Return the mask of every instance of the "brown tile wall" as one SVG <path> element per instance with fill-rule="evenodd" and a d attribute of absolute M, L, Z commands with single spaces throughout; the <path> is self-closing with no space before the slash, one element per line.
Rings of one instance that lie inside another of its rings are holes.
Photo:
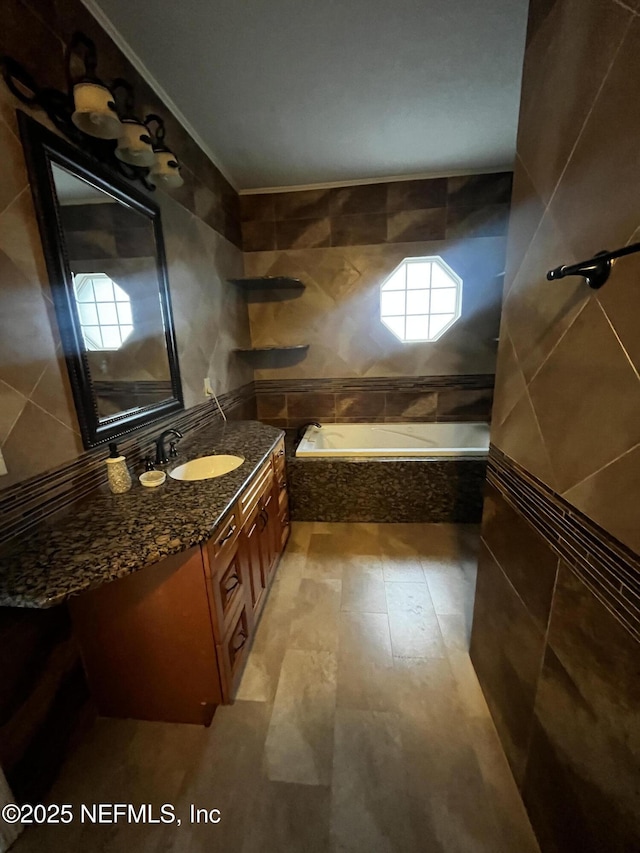
<path fill-rule="evenodd" d="M 601 0 L 532 0 L 527 40 L 492 425 L 494 449 L 490 460 L 471 650 L 485 695 L 544 853 L 640 849 L 640 828 L 637 774 L 640 763 L 639 680 L 640 636 L 640 531 L 637 508 L 640 498 L 640 303 L 638 255 L 618 263 L 603 290 L 593 291 L 576 277 L 549 283 L 546 271 L 640 239 L 638 144 L 640 125 L 637 111 L 630 110 L 640 70 L 640 21 L 638 4 Z"/>
<path fill-rule="evenodd" d="M 494 372 L 501 306 L 511 179 L 511 172 L 484 175 L 405 181 L 274 194 L 241 196 L 246 276 L 291 276 L 303 280 L 307 289 L 276 300 L 257 292 L 248 298 L 253 347 L 294 344 L 310 344 L 304 357 L 276 363 L 254 359 L 256 380 L 286 379 L 455 375 Z M 379 320 L 379 287 L 405 257 L 440 254 L 464 280 L 462 316 L 441 339 L 433 343 L 402 344 Z"/>
<path fill-rule="evenodd" d="M 640 834 L 637 775 L 640 758 L 640 722 L 638 718 L 640 639 L 640 558 L 592 522 L 493 447 L 490 458 L 470 653 L 504 748 L 544 853 L 636 849 Z"/>
<path fill-rule="evenodd" d="M 182 161 L 185 186 L 171 195 L 156 193 L 161 207 L 185 401 L 188 411 L 178 420 L 199 421 L 203 377 L 209 374 L 223 392 L 252 382 L 252 371 L 231 357 L 231 350 L 250 341 L 246 303 L 226 280 L 242 273 L 238 195 L 111 42 L 79 0 L 6 0 L 1 7 L 0 52 L 21 61 L 42 85 L 64 88 L 64 43 L 76 28 L 88 33 L 98 44 L 99 72 L 107 80 L 123 75 L 135 85 L 140 113 L 156 112 L 166 118 L 167 138 Z M 84 453 L 63 358 L 15 114 L 16 108 L 25 109 L 0 82 L 0 445 L 10 473 L 0 478 L 1 537 L 24 534 L 30 523 L 63 508 L 95 487 L 104 479 L 103 451 Z M 43 612 L 0 608 L 0 680 L 3 684 L 0 712 L 0 763 L 18 800 L 41 801 L 56 774 L 71 740 L 79 735 L 92 713 L 78 651 L 72 639 L 65 607 Z M 144 449 L 144 431 L 125 444 L 134 463 Z M 235 411 L 255 415 L 252 385 L 250 402 L 240 401 Z M 34 118 L 46 122 L 41 113 L 33 112 Z"/>
<path fill-rule="evenodd" d="M 388 422 L 423 422 L 490 421 L 491 413 L 493 376 L 472 377 L 424 377 L 419 381 L 410 378 L 362 380 L 356 383 L 338 380 L 287 380 L 268 382 L 256 382 L 256 396 L 258 419 L 282 428 L 297 428 L 310 420 L 328 423 Z"/>
<path fill-rule="evenodd" d="M 279 193 L 240 196 L 243 244 L 245 252 L 301 249 L 444 240 L 506 235 L 513 175 L 509 172 L 456 177 L 404 181 Z"/>
<path fill-rule="evenodd" d="M 635 550 L 640 552 L 640 528 L 635 510 L 640 493 L 640 292 L 637 283 L 640 272 L 640 254 L 617 262 L 608 283 L 599 291 L 590 290 L 579 277 L 551 283 L 545 279 L 548 269 L 590 257 L 603 248 L 614 249 L 640 239 L 640 173 L 636 159 L 640 122 L 637 113 L 624 108 L 633 99 L 640 70 L 640 20 L 634 4 L 592 0 L 579 4 L 569 0 L 534 0 L 525 60 L 514 186 L 508 242 L 504 308 L 501 326 L 492 439 L 495 444 L 604 528 Z"/>
<path fill-rule="evenodd" d="M 248 296 L 252 347 L 309 343 L 305 357 L 273 367 L 254 359 L 256 380 L 329 378 L 355 378 L 482 374 L 494 373 L 501 308 L 505 242 L 504 237 L 488 237 L 452 242 L 444 241 L 247 253 L 245 259 L 245 275 L 289 275 L 305 281 L 306 289 L 277 300 L 258 294 Z M 402 343 L 381 323 L 379 315 L 379 287 L 384 280 L 406 257 L 440 254 L 463 279 L 462 317 L 439 340 L 432 343 Z"/>
<path fill-rule="evenodd" d="M 53 3 L 46 0 L 8 0 L 3 4 L 0 51 L 23 63 L 40 83 L 64 88 L 63 43 L 76 28 L 93 37 L 98 47 L 99 73 L 107 80 L 122 75 L 134 84 L 140 113 L 155 112 L 166 118 L 167 138 L 184 164 L 185 186 L 169 195 L 160 191 L 154 194 L 161 208 L 185 402 L 187 409 L 201 402 L 203 376 L 210 375 L 221 392 L 236 388 L 253 380 L 252 370 L 230 353 L 234 347 L 250 344 L 247 308 L 236 288 L 226 282 L 243 271 L 237 193 L 171 115 L 78 0 Z M 61 348 L 15 115 L 16 108 L 25 109 L 0 81 L 0 445 L 10 474 L 0 478 L 0 491 L 4 491 L 29 478 L 82 457 L 83 450 Z M 32 112 L 34 117 L 46 123 L 42 113 Z"/>

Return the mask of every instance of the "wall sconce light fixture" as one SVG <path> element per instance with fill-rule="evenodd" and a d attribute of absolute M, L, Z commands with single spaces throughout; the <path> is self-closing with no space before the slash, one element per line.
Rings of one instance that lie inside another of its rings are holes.
<path fill-rule="evenodd" d="M 165 133 L 166 133 L 164 123 L 159 116 L 152 114 L 147 116 L 145 122 L 149 125 L 153 123 L 157 125 L 154 135 L 155 141 L 153 145 L 154 162 L 150 169 L 150 181 L 155 184 L 160 184 L 168 188 L 177 188 L 183 185 L 184 181 L 180 173 L 180 165 L 175 155 L 164 143 Z"/>
<path fill-rule="evenodd" d="M 133 104 L 133 90 L 130 84 L 125 80 L 119 78 L 113 82 L 113 90 L 116 95 L 120 92 L 124 92 L 124 101 L 121 111 L 121 127 L 115 154 L 120 161 L 133 166 L 144 167 L 151 167 L 155 161 L 155 157 L 153 149 L 153 141 L 146 123 L 150 117 L 143 122 L 135 116 Z"/>
<path fill-rule="evenodd" d="M 66 52 L 67 92 L 40 87 L 22 65 L 8 56 L 0 56 L 0 65 L 5 83 L 14 96 L 29 107 L 42 109 L 57 129 L 78 146 L 102 162 L 106 162 L 128 178 L 138 180 L 150 191 L 159 185 L 167 189 L 176 188 L 184 184 L 178 159 L 166 146 L 164 121 L 157 115 L 149 115 L 143 121 L 135 115 L 133 87 L 120 77 L 109 86 L 97 76 L 97 57 L 95 43 L 83 33 L 78 32 L 73 35 Z M 153 123 L 157 126 L 155 136 L 148 126 Z M 83 73 L 76 72 L 80 65 Z"/>
<path fill-rule="evenodd" d="M 612 252 L 603 251 L 596 254 L 592 259 L 571 265 L 564 265 L 551 270 L 547 274 L 547 279 L 551 281 L 558 280 L 568 276 L 582 276 L 591 289 L 599 289 L 605 284 L 609 277 L 614 262 L 620 258 L 640 251 L 640 243 L 635 243 Z"/>
<path fill-rule="evenodd" d="M 85 134 L 102 139 L 117 139 L 121 132 L 121 126 L 112 92 L 96 75 L 97 57 L 94 43 L 81 33 L 75 33 L 67 51 L 67 75 L 73 95 L 75 109 L 71 117 L 74 124 Z M 71 67 L 73 56 L 81 55 L 85 71 L 82 78 L 74 82 L 71 78 Z"/>

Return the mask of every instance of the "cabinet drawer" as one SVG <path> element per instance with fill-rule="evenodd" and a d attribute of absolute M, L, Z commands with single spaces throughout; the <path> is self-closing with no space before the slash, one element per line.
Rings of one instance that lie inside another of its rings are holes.
<path fill-rule="evenodd" d="M 273 475 L 270 459 L 260 470 L 240 499 L 240 506 L 243 523 L 250 516 L 254 509 L 257 502 L 266 490 L 267 492 L 272 483 Z"/>
<path fill-rule="evenodd" d="M 236 546 L 241 524 L 237 508 L 234 508 L 225 518 L 217 530 L 214 537 L 207 543 L 211 573 L 212 576 L 216 573 L 214 565 L 219 559 L 224 560 L 226 555 L 231 554 Z"/>

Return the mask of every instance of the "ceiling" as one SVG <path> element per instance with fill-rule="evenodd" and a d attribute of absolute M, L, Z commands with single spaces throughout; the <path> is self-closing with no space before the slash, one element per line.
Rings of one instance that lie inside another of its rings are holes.
<path fill-rule="evenodd" d="M 221 169 L 240 190 L 375 179 L 384 177 L 488 170 L 511 166 L 514 155 L 528 0 L 299 0 L 84 0 L 140 59 Z"/>

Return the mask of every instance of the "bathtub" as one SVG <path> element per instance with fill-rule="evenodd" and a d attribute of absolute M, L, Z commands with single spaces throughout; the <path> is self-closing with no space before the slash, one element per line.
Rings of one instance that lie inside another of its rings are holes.
<path fill-rule="evenodd" d="M 330 458 L 335 457 L 405 457 L 418 458 L 486 457 L 489 449 L 489 425 L 485 423 L 410 423 L 404 424 L 365 423 L 361 424 L 327 424 L 319 428 L 309 425 L 296 451 L 296 457 Z"/>

